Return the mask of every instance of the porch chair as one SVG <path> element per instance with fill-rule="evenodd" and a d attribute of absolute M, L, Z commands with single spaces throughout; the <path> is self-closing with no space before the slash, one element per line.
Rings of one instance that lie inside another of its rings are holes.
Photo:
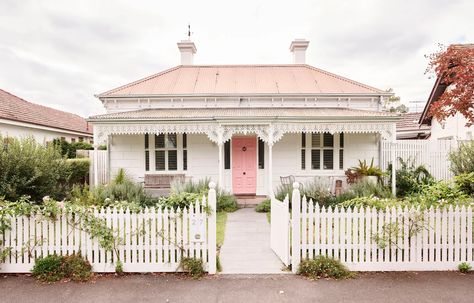
<path fill-rule="evenodd" d="M 292 186 L 292 185 L 295 181 L 295 176 L 291 175 L 287 176 L 280 176 L 280 180 L 282 185 L 285 186 Z"/>

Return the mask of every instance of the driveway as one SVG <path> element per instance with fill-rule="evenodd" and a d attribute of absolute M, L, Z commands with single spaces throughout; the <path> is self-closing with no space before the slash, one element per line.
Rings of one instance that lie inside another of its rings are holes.
<path fill-rule="evenodd" d="M 0 277 L 0 302 L 52 302 L 193 302 L 262 302 L 404 302 L 473 302 L 474 294 L 474 274 L 465 275 L 455 272 L 437 272 L 412 273 L 381 273 L 361 274 L 355 279 L 338 281 L 328 280 L 309 281 L 298 276 L 290 275 L 221 275 L 206 278 L 196 281 L 177 275 L 131 275 L 123 277 L 98 277 L 94 282 L 84 283 L 65 282 L 48 285 L 37 282 L 32 278 L 25 276 L 8 276 Z"/>

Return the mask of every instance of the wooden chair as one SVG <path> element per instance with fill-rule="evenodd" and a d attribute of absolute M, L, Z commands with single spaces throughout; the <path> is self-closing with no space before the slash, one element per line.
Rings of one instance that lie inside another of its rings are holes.
<path fill-rule="evenodd" d="M 285 186 L 292 186 L 292 185 L 295 181 L 295 177 L 292 175 L 288 175 L 290 176 L 280 176 L 280 180 L 282 185 Z"/>

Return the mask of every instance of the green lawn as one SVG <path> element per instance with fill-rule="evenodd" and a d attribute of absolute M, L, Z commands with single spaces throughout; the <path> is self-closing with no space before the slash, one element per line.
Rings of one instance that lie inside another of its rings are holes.
<path fill-rule="evenodd" d="M 216 227 L 217 231 L 216 240 L 218 248 L 219 247 L 221 247 L 224 242 L 225 230 L 226 223 L 227 219 L 227 213 L 225 212 L 218 212 L 216 221 L 217 221 Z"/>

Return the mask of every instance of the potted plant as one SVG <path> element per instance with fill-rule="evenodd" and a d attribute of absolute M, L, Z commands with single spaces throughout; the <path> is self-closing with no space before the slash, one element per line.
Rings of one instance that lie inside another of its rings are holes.
<path fill-rule="evenodd" d="M 353 183 L 359 179 L 363 179 L 367 180 L 371 183 L 376 184 L 383 175 L 382 170 L 374 165 L 374 160 L 373 157 L 369 166 L 365 160 L 359 160 L 359 166 L 351 168 L 346 172 L 346 176 L 348 176 L 348 183 Z M 349 179 L 350 176 L 350 181 Z"/>

